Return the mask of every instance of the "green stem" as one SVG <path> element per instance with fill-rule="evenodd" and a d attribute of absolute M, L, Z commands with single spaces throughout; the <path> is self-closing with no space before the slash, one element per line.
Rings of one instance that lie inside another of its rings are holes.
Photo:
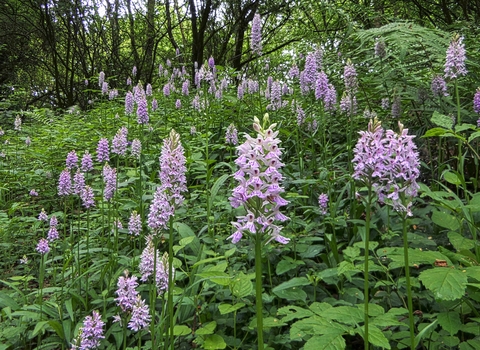
<path fill-rule="evenodd" d="M 173 216 L 170 216 L 169 221 L 169 252 L 168 259 L 169 257 L 168 270 L 169 268 L 168 275 L 168 302 L 167 300 L 168 307 L 168 311 L 170 324 L 169 325 L 170 339 L 169 343 L 170 349 L 174 350 L 174 326 L 175 322 L 174 318 L 173 297 L 173 264 Z"/>
<path fill-rule="evenodd" d="M 262 278 L 262 237 L 258 232 L 255 236 L 255 260 L 256 282 L 256 311 L 257 323 L 258 345 L 258 350 L 264 350 L 263 329 L 263 314 L 262 291 L 262 285 L 263 287 Z"/>
<path fill-rule="evenodd" d="M 371 212 L 372 192 L 372 188 L 371 183 L 368 187 L 368 194 L 366 210 L 365 229 L 365 234 L 364 271 L 364 315 L 365 319 L 364 332 L 364 346 L 365 350 L 369 350 L 369 315 L 368 317 L 369 309 L 369 265 L 368 267 L 369 259 L 369 248 L 370 228 Z"/>
<path fill-rule="evenodd" d="M 154 245 L 153 254 L 154 258 L 153 271 L 153 281 L 150 285 L 150 302 L 151 318 L 150 329 L 151 337 L 152 349 L 156 349 L 155 342 L 156 341 L 155 334 L 155 310 L 157 295 L 156 279 L 157 269 L 157 239 L 155 234 L 151 239 L 153 240 L 153 247 Z"/>
<path fill-rule="evenodd" d="M 406 281 L 407 297 L 409 316 L 410 341 L 411 350 L 415 350 L 415 339 L 414 326 L 413 307 L 412 298 L 410 277 L 409 258 L 408 248 L 407 229 L 407 219 L 405 214 L 403 221 L 403 230 L 404 252 L 405 271 Z"/>
<path fill-rule="evenodd" d="M 461 125 L 461 113 L 460 98 L 458 88 L 457 80 L 455 80 L 455 89 L 457 108 L 457 125 Z M 458 152 L 457 171 L 464 177 L 463 165 L 461 161 L 462 153 L 462 144 L 461 140 L 457 140 L 458 144 Z M 458 191 L 458 186 L 457 188 L 457 193 Z"/>

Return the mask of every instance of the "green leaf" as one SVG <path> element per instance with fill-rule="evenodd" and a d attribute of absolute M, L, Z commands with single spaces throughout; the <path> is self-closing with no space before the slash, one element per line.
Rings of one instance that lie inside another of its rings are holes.
<path fill-rule="evenodd" d="M 209 199 L 210 204 L 210 208 L 214 207 L 213 206 L 213 202 L 219 190 L 222 186 L 224 183 L 230 176 L 229 174 L 225 174 L 216 180 L 216 181 L 212 187 L 211 187 Z"/>
<path fill-rule="evenodd" d="M 287 324 L 282 320 L 278 318 L 274 317 L 267 317 L 263 319 L 263 325 L 265 328 L 269 328 L 282 326 L 286 326 Z M 255 326 L 257 321 L 256 317 L 253 319 L 255 322 Z"/>
<path fill-rule="evenodd" d="M 277 275 L 280 275 L 293 269 L 300 265 L 306 264 L 302 261 L 295 260 L 291 258 L 287 257 L 285 257 L 277 264 L 276 271 Z"/>
<path fill-rule="evenodd" d="M 324 318 L 316 315 L 294 322 L 290 328 L 290 340 L 298 340 L 302 339 L 307 336 L 313 335 L 330 334 L 343 334 L 351 330 L 351 328 L 338 323 L 333 322 Z"/>
<path fill-rule="evenodd" d="M 203 325 L 202 327 L 196 330 L 196 334 L 199 335 L 208 335 L 213 334 L 217 324 L 215 321 L 213 321 Z"/>
<path fill-rule="evenodd" d="M 245 306 L 245 303 L 236 303 L 235 305 L 227 304 L 220 304 L 218 308 L 221 315 L 233 312 Z"/>
<path fill-rule="evenodd" d="M 432 116 L 431 121 L 436 125 L 442 127 L 446 129 L 452 130 L 454 124 L 452 118 L 448 116 L 438 113 L 440 112 L 435 111 Z"/>
<path fill-rule="evenodd" d="M 224 259 L 226 257 L 222 256 L 218 256 L 220 257 L 209 258 L 201 260 L 195 263 L 192 267 L 193 268 L 194 268 L 201 265 L 212 262 Z"/>
<path fill-rule="evenodd" d="M 342 333 L 329 333 L 331 334 L 326 334 L 318 336 L 314 336 L 305 343 L 304 350 L 342 350 L 346 348 L 345 340 Z"/>
<path fill-rule="evenodd" d="M 37 336 L 39 332 L 44 330 L 48 324 L 50 322 L 48 321 L 41 321 L 36 324 L 34 329 L 32 333 L 30 334 L 29 339 L 32 339 Z M 42 333 L 43 335 L 43 332 Z"/>
<path fill-rule="evenodd" d="M 179 233 L 180 237 L 184 238 L 188 237 L 192 237 L 196 238 L 194 239 L 192 244 L 190 244 L 189 248 L 192 249 L 193 253 L 198 256 L 199 252 L 200 252 L 201 246 L 200 241 L 192 229 L 187 225 L 183 223 L 179 222 L 174 222 L 173 226 L 175 230 Z"/>
<path fill-rule="evenodd" d="M 434 320 L 432 323 L 422 329 L 415 337 L 415 349 L 419 343 L 424 336 L 429 334 L 430 330 L 434 330 L 438 321 L 439 320 Z"/>
<path fill-rule="evenodd" d="M 71 320 L 73 321 L 74 320 L 74 316 L 73 309 L 72 299 L 70 298 L 65 301 L 65 305 L 67 310 L 68 315 L 69 315 Z"/>
<path fill-rule="evenodd" d="M 251 280 L 242 272 L 236 277 L 235 277 L 231 283 L 233 295 L 239 298 L 242 298 L 247 296 L 251 294 L 253 290 L 253 284 Z"/>
<path fill-rule="evenodd" d="M 283 299 L 292 300 L 300 300 L 305 301 L 307 297 L 306 293 L 301 289 L 301 286 L 308 285 L 311 283 L 306 277 L 295 277 L 288 281 L 283 283 L 272 289 L 272 292 L 279 297 Z"/>
<path fill-rule="evenodd" d="M 188 327 L 184 325 L 175 325 L 174 328 L 174 335 L 177 336 L 188 335 L 192 333 L 191 329 Z"/>
<path fill-rule="evenodd" d="M 442 212 L 437 210 L 433 210 L 432 213 L 432 221 L 437 225 L 448 229 L 452 231 L 456 231 L 459 229 L 460 225 L 457 219 L 453 216 L 445 212 Z"/>
<path fill-rule="evenodd" d="M 480 137 L 480 131 L 478 131 L 473 133 L 469 136 L 468 140 L 468 144 L 469 143 L 475 139 L 479 137 Z"/>
<path fill-rule="evenodd" d="M 372 327 L 369 327 L 368 337 L 369 343 L 373 344 L 372 345 L 386 349 L 391 349 L 391 347 L 388 340 L 380 329 L 374 326 L 370 326 Z M 361 326 L 359 332 L 362 337 L 364 337 L 364 326 Z"/>
<path fill-rule="evenodd" d="M 443 329 L 452 335 L 454 335 L 460 330 L 462 326 L 462 322 L 461 322 L 459 313 L 457 312 L 452 311 L 450 312 L 443 312 L 438 314 L 437 318 L 438 322 Z"/>
<path fill-rule="evenodd" d="M 14 310 L 14 311 L 19 309 L 20 307 L 20 305 L 12 298 L 7 294 L 2 292 L 0 292 L 0 305 L 2 308 L 7 306 Z"/>
<path fill-rule="evenodd" d="M 424 135 L 421 137 L 433 137 L 445 135 L 446 131 L 444 128 L 440 128 L 436 127 L 438 128 L 433 128 L 426 131 Z"/>
<path fill-rule="evenodd" d="M 198 277 L 204 278 L 214 283 L 219 285 L 226 286 L 230 284 L 231 283 L 231 279 L 229 275 L 227 273 L 218 271 L 201 271 L 203 272 L 197 274 Z"/>
<path fill-rule="evenodd" d="M 51 328 L 54 329 L 57 334 L 61 339 L 65 339 L 65 335 L 64 333 L 63 326 L 59 321 L 55 320 L 50 320 L 48 322 Z"/>
<path fill-rule="evenodd" d="M 339 306 L 333 308 L 323 315 L 326 319 L 335 320 L 339 322 L 344 323 L 350 325 L 354 325 L 364 321 L 363 308 L 362 310 L 356 307 L 348 306 Z"/>
<path fill-rule="evenodd" d="M 475 279 L 478 281 L 480 281 L 480 266 L 472 266 L 466 268 L 467 276 Z"/>
<path fill-rule="evenodd" d="M 296 277 L 286 282 L 284 282 L 274 288 L 273 287 L 273 291 L 279 291 L 285 289 L 289 289 L 295 287 L 303 286 L 311 284 L 309 280 L 305 277 Z"/>
<path fill-rule="evenodd" d="M 475 125 L 471 124 L 463 124 L 463 123 L 460 125 L 455 125 L 455 132 L 458 133 L 467 130 L 474 130 L 476 128 Z"/>
<path fill-rule="evenodd" d="M 332 305 L 325 302 L 320 303 L 318 302 L 313 302 L 309 307 L 309 309 L 319 316 L 322 316 L 325 312 L 333 307 Z"/>
<path fill-rule="evenodd" d="M 184 238 L 183 238 L 179 241 L 179 245 L 175 245 L 173 248 L 175 254 L 182 249 L 183 249 L 188 245 L 198 238 L 194 236 L 189 236 Z"/>
<path fill-rule="evenodd" d="M 445 180 L 446 181 L 454 185 L 460 185 L 462 184 L 462 180 L 460 179 L 458 175 L 453 172 L 449 171 L 445 171 L 442 175 Z"/>
<path fill-rule="evenodd" d="M 209 335 L 205 340 L 204 345 L 203 343 L 204 349 L 225 349 L 227 345 L 224 340 L 220 335 Z"/>
<path fill-rule="evenodd" d="M 450 231 L 447 235 L 449 239 L 450 242 L 457 251 L 474 249 L 473 248 L 475 247 L 475 243 L 473 240 L 466 238 L 462 235 L 454 231 Z"/>
<path fill-rule="evenodd" d="M 309 310 L 297 306 L 291 305 L 293 306 L 286 306 L 281 308 L 277 310 L 277 315 L 286 315 L 282 319 L 283 322 L 287 322 L 292 320 L 295 319 L 301 319 L 307 317 L 313 316 L 313 313 Z"/>
<path fill-rule="evenodd" d="M 460 298 L 464 295 L 467 282 L 467 273 L 453 268 L 433 268 L 423 271 L 419 276 L 419 278 L 426 288 L 432 291 L 436 299 L 445 300 L 455 300 Z"/>

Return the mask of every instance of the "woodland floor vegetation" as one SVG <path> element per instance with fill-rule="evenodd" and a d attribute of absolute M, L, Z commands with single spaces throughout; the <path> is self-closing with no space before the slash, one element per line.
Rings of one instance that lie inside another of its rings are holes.
<path fill-rule="evenodd" d="M 124 12 L 110 8 L 105 26 L 120 26 L 119 37 L 112 36 L 112 55 L 98 67 L 71 61 L 82 72 L 56 61 L 49 86 L 45 67 L 38 69 L 36 78 L 25 66 L 3 80 L 0 110 L 0 349 L 376 349 L 480 349 L 480 98 L 477 33 L 473 20 L 456 29 L 452 11 L 443 11 L 444 29 L 434 28 L 426 21 L 386 21 L 379 26 L 366 25 L 378 17 L 365 12 L 365 18 L 322 4 L 322 8 L 339 27 L 334 39 L 297 36 L 302 17 L 306 26 L 314 26 L 315 3 L 281 10 L 257 4 L 237 22 L 245 33 L 241 40 L 233 29 L 228 43 L 202 41 L 202 48 L 187 47 L 188 38 L 177 32 L 183 23 L 165 7 L 168 44 L 158 47 L 148 41 L 155 37 L 147 23 L 135 20 L 129 0 Z M 146 43 L 125 49 L 119 42 L 143 29 Z M 78 28 L 75 40 L 85 37 L 102 42 L 91 29 Z M 77 15 L 60 6 L 54 9 L 71 13 L 73 33 Z M 19 84 L 28 75 L 40 85 Z M 94 16 L 98 8 L 77 7 Z M 229 56 L 237 43 L 241 57 Z M 147 0 L 145 18 L 152 14 Z M 277 38 L 285 34 L 285 45 Z"/>

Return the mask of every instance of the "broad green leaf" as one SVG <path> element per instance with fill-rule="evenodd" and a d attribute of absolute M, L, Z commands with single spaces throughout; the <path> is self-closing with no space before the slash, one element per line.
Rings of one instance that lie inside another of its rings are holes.
<path fill-rule="evenodd" d="M 20 305 L 12 298 L 7 294 L 2 292 L 0 292 L 0 305 L 2 308 L 7 306 L 14 310 L 14 311 L 19 309 L 20 307 Z"/>
<path fill-rule="evenodd" d="M 391 349 L 391 347 L 388 340 L 380 329 L 375 326 L 370 326 L 372 327 L 369 327 L 368 337 L 369 343 L 370 343 L 375 346 L 380 347 L 384 349 Z M 364 336 L 364 326 L 360 327 L 358 334 L 359 333 L 363 338 Z"/>
<path fill-rule="evenodd" d="M 460 340 L 458 337 L 454 336 L 443 336 L 442 339 L 442 344 L 447 347 L 450 348 L 455 348 L 459 345 L 460 341 Z M 480 350 L 480 347 L 479 348 Z"/>
<path fill-rule="evenodd" d="M 282 319 L 283 322 L 287 322 L 292 320 L 295 319 L 301 319 L 307 317 L 313 316 L 313 313 L 309 310 L 296 306 L 291 305 L 293 306 L 286 306 L 281 308 L 277 310 L 277 315 L 286 315 Z"/>
<path fill-rule="evenodd" d="M 182 248 L 188 245 L 194 241 L 196 237 L 194 236 L 190 236 L 188 237 L 187 237 L 180 239 L 179 244 Z"/>
<path fill-rule="evenodd" d="M 301 286 L 307 285 L 311 284 L 309 280 L 305 277 L 295 277 L 290 280 L 279 285 L 272 289 L 272 292 L 279 297 L 284 299 L 291 300 L 299 300 L 306 301 L 307 296 L 305 292 L 301 288 Z"/>
<path fill-rule="evenodd" d="M 299 260 L 295 260 L 291 258 L 287 257 L 285 257 L 277 264 L 276 271 L 277 275 L 280 275 L 293 269 L 300 265 L 304 265 L 305 264 L 303 261 Z"/>
<path fill-rule="evenodd" d="M 246 275 L 241 272 L 238 276 L 237 276 L 231 281 L 232 291 L 233 295 L 239 298 L 242 298 L 247 296 L 251 294 L 253 290 L 253 284 L 251 280 Z"/>
<path fill-rule="evenodd" d="M 480 281 L 480 266 L 472 266 L 466 268 L 467 276 L 473 278 L 478 281 Z"/>
<path fill-rule="evenodd" d="M 227 258 L 231 256 L 236 252 L 237 248 L 235 247 L 234 247 L 230 249 L 225 252 L 225 257 Z"/>
<path fill-rule="evenodd" d="M 318 336 L 314 336 L 305 343 L 304 350 L 342 350 L 346 348 L 345 340 L 343 337 L 343 333 L 329 333 L 331 334 L 326 334 Z"/>
<path fill-rule="evenodd" d="M 440 128 L 436 127 L 437 128 L 428 129 L 422 137 L 430 137 L 441 136 L 445 134 L 446 132 L 446 130 L 444 128 Z"/>
<path fill-rule="evenodd" d="M 206 335 L 213 334 L 217 324 L 215 321 L 213 321 L 203 325 L 202 327 L 196 330 L 196 334 L 199 335 Z"/>
<path fill-rule="evenodd" d="M 460 179 L 458 175 L 453 172 L 449 171 L 445 171 L 442 175 L 445 180 L 446 181 L 454 185 L 460 185 L 462 184 L 462 180 Z"/>
<path fill-rule="evenodd" d="M 66 338 L 65 337 L 63 327 L 61 323 L 59 321 L 55 320 L 50 320 L 48 322 L 51 328 L 54 329 L 58 336 L 62 339 Z"/>
<path fill-rule="evenodd" d="M 462 322 L 461 322 L 459 313 L 451 311 L 452 312 L 443 312 L 438 314 L 437 318 L 438 322 L 443 329 L 452 335 L 454 335 L 460 330 L 462 326 Z"/>
<path fill-rule="evenodd" d="M 195 263 L 192 267 L 193 268 L 194 268 L 201 265 L 212 262 L 224 259 L 226 257 L 222 256 L 218 256 L 220 257 L 209 258 L 201 260 Z"/>
<path fill-rule="evenodd" d="M 473 130 L 477 127 L 474 126 L 476 125 L 463 123 L 459 125 L 455 125 L 455 132 L 458 133 L 467 130 Z"/>
<path fill-rule="evenodd" d="M 355 325 L 356 324 L 364 321 L 363 308 L 362 310 L 356 307 L 348 306 L 339 306 L 331 309 L 323 315 L 326 319 L 335 320 L 339 322 L 351 325 Z"/>
<path fill-rule="evenodd" d="M 467 282 L 467 273 L 456 269 L 445 267 L 447 268 L 433 268 L 422 272 L 419 276 L 419 278 L 426 288 L 432 291 L 436 299 L 447 300 L 455 300 L 460 298 L 464 295 Z"/>
<path fill-rule="evenodd" d="M 433 210 L 432 213 L 432 220 L 435 224 L 444 228 L 446 228 L 452 231 L 456 231 L 459 229 L 460 225 L 457 219 L 453 216 L 445 212 L 442 212 L 437 210 Z"/>
<path fill-rule="evenodd" d="M 369 323 L 378 327 L 383 328 L 395 326 L 403 326 L 406 324 L 405 323 L 398 320 L 399 317 L 396 316 L 392 314 L 387 313 L 378 316 L 374 318 Z"/>
<path fill-rule="evenodd" d="M 309 280 L 305 277 L 296 277 L 286 282 L 282 283 L 274 288 L 273 289 L 274 292 L 279 291 L 283 289 L 289 289 L 289 288 L 302 286 L 309 285 L 311 284 Z"/>
<path fill-rule="evenodd" d="M 431 120 L 435 125 L 451 130 L 453 127 L 453 121 L 451 117 L 438 113 L 440 112 L 435 111 L 432 116 Z"/>
<path fill-rule="evenodd" d="M 225 174 L 218 178 L 211 188 L 210 193 L 209 200 L 210 204 L 210 208 L 214 207 L 213 206 L 213 202 L 219 190 L 222 186 L 224 183 L 230 176 L 229 174 Z"/>
<path fill-rule="evenodd" d="M 198 277 L 204 278 L 214 283 L 219 285 L 226 286 L 230 284 L 231 283 L 231 279 L 229 275 L 227 273 L 219 271 L 201 271 L 203 272 L 197 274 Z"/>
<path fill-rule="evenodd" d="M 278 296 L 280 298 L 293 301 L 296 300 L 306 301 L 307 296 L 306 292 L 301 289 L 301 287 L 292 287 L 292 288 L 277 290 L 272 290 L 274 294 Z"/>
<path fill-rule="evenodd" d="M 65 301 L 65 305 L 67 310 L 68 315 L 69 315 L 71 320 L 73 321 L 74 319 L 73 306 L 72 301 L 74 300 L 70 298 Z"/>
<path fill-rule="evenodd" d="M 368 312 L 369 316 L 374 317 L 381 315 L 385 313 L 385 309 L 381 306 L 377 304 L 374 304 L 370 303 Z"/>
<path fill-rule="evenodd" d="M 478 131 L 473 133 L 469 136 L 468 140 L 468 144 L 469 143 L 475 139 L 479 137 L 480 137 L 480 131 Z"/>
<path fill-rule="evenodd" d="M 225 349 L 227 345 L 224 340 L 220 335 L 211 335 L 206 338 L 204 344 L 203 343 L 204 349 L 210 350 L 217 349 Z"/>
<path fill-rule="evenodd" d="M 286 326 L 287 324 L 282 320 L 278 318 L 274 317 L 267 317 L 263 319 L 263 325 L 265 328 L 269 328 L 282 326 Z M 256 325 L 256 320 L 257 322 L 256 316 L 253 320 L 255 321 L 255 327 Z"/>
<path fill-rule="evenodd" d="M 309 309 L 319 316 L 321 316 L 326 312 L 330 312 L 326 310 L 328 310 L 334 307 L 332 305 L 325 302 L 320 303 L 318 302 L 313 302 L 309 307 Z"/>
<path fill-rule="evenodd" d="M 198 238 L 192 229 L 187 225 L 183 223 L 179 222 L 174 222 L 173 226 L 174 228 L 179 234 L 182 238 L 191 237 L 195 237 L 195 238 L 192 244 L 190 244 L 189 249 L 192 249 L 193 253 L 194 254 L 198 256 L 199 252 L 200 252 L 201 246 L 200 242 Z"/>
<path fill-rule="evenodd" d="M 220 304 L 218 308 L 221 315 L 233 312 L 245 306 L 245 303 L 236 303 L 235 305 L 227 304 Z"/>
<path fill-rule="evenodd" d="M 290 340 L 296 340 L 303 339 L 305 336 L 327 334 L 337 334 L 347 332 L 352 328 L 331 321 L 317 315 L 311 317 L 305 318 L 294 323 L 292 325 L 290 328 Z"/>
<path fill-rule="evenodd" d="M 297 267 L 298 266 L 293 263 L 285 260 L 281 260 L 277 265 L 276 270 L 276 274 L 279 275 L 280 275 Z"/>
<path fill-rule="evenodd" d="M 178 336 L 187 335 L 191 334 L 192 332 L 190 328 L 184 325 L 175 325 L 174 328 L 174 335 Z"/>
<path fill-rule="evenodd" d="M 462 235 L 456 232 L 452 231 L 449 231 L 447 235 L 449 239 L 450 242 L 457 251 L 474 249 L 473 248 L 475 247 L 475 243 L 473 240 L 466 238 Z"/>
<path fill-rule="evenodd" d="M 48 324 L 49 321 L 41 321 L 36 324 L 34 329 L 32 333 L 30 334 L 29 339 L 32 339 L 37 336 L 39 332 L 44 330 Z M 43 335 L 43 332 L 42 333 Z"/>

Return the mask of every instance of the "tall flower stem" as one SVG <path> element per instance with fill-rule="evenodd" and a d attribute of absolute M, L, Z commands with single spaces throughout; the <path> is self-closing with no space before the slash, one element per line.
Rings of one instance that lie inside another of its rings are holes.
<path fill-rule="evenodd" d="M 156 308 L 157 290 L 156 282 L 157 268 L 157 245 L 158 241 L 156 235 L 152 237 L 154 249 L 153 250 L 153 260 L 154 258 L 153 267 L 153 281 L 150 285 L 150 292 L 149 290 L 150 298 L 151 318 L 150 329 L 151 337 L 152 349 L 157 349 L 156 345 L 155 322 L 155 312 Z"/>
<path fill-rule="evenodd" d="M 404 252 L 405 274 L 406 279 L 407 299 L 409 315 L 410 344 L 411 350 L 415 350 L 415 336 L 414 327 L 413 306 L 412 297 L 410 276 L 409 257 L 408 249 L 407 228 L 407 219 L 406 214 L 404 214 L 403 221 L 403 232 Z"/>
<path fill-rule="evenodd" d="M 142 196 L 143 198 L 142 181 L 142 175 L 143 157 L 143 153 L 141 150 L 139 157 L 139 165 L 138 170 L 139 178 L 138 197 L 140 202 L 139 205 L 139 211 L 141 219 L 142 225 L 142 232 L 143 230 L 143 225 L 145 221 L 145 215 L 143 201 Z M 144 141 L 144 124 L 141 124 L 140 137 L 140 142 L 143 149 Z"/>
<path fill-rule="evenodd" d="M 364 269 L 364 315 L 365 319 L 364 328 L 364 346 L 365 350 L 369 349 L 369 298 L 369 265 L 368 267 L 369 259 L 369 250 L 370 228 L 371 213 L 372 195 L 372 186 L 370 183 L 368 186 L 368 193 L 366 206 L 365 233 Z"/>
<path fill-rule="evenodd" d="M 167 302 L 168 306 L 169 324 L 169 328 L 170 338 L 169 343 L 170 349 L 174 350 L 174 329 L 175 321 L 174 317 L 173 296 L 173 254 L 174 256 L 173 247 L 173 216 L 170 216 L 169 221 L 169 238 L 168 273 L 168 298 Z"/>
<path fill-rule="evenodd" d="M 263 287 L 262 272 L 262 235 L 257 233 L 255 236 L 255 255 L 256 291 L 256 314 L 257 322 L 258 350 L 264 350 L 263 329 L 263 312 L 262 291 Z"/>
<path fill-rule="evenodd" d="M 457 125 L 461 125 L 461 109 L 459 92 L 457 79 L 455 79 L 455 90 L 457 109 L 457 117 L 456 122 L 457 120 Z M 458 144 L 458 154 L 457 169 L 460 174 L 464 177 L 463 164 L 462 159 L 461 161 L 462 155 L 462 142 L 461 140 L 457 140 Z"/>

